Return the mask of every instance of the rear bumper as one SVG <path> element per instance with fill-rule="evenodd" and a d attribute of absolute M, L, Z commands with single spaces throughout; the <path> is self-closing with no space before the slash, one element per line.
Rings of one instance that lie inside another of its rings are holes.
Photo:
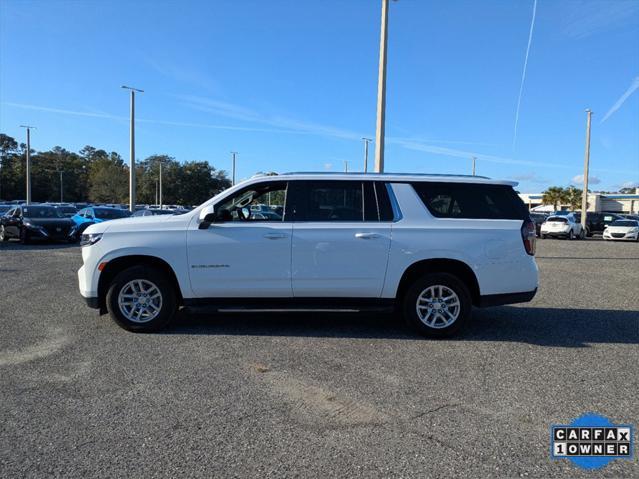
<path fill-rule="evenodd" d="M 528 302 L 532 300 L 536 294 L 537 290 L 536 287 L 533 291 L 501 294 L 485 295 L 481 295 L 478 307 L 487 307 Z"/>

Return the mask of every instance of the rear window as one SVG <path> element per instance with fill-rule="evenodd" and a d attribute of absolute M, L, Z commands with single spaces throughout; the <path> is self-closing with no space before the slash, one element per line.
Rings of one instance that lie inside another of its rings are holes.
<path fill-rule="evenodd" d="M 566 218 L 560 217 L 550 217 L 545 221 L 553 223 L 568 223 L 568 221 Z"/>
<path fill-rule="evenodd" d="M 419 197 L 433 216 L 443 218 L 490 219 L 525 219 L 528 214 L 525 206 L 512 187 L 505 185 L 492 185 L 465 183 L 418 182 L 412 184 Z"/>

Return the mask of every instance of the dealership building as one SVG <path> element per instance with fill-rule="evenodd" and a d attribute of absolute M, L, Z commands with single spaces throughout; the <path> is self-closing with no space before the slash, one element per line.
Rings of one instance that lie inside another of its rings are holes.
<path fill-rule="evenodd" d="M 634 194 L 618 194 L 588 193 L 588 211 L 595 212 L 608 212 L 632 214 L 639 214 L 639 188 L 637 188 Z M 528 206 L 531 211 L 545 211 L 550 212 L 554 211 L 553 205 L 543 205 L 541 192 L 536 194 L 519 194 L 524 203 Z M 561 205 L 563 209 L 567 209 L 569 205 Z"/>

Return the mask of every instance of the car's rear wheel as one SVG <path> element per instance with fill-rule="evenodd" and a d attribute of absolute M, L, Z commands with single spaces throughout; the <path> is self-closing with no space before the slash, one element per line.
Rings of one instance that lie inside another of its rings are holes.
<path fill-rule="evenodd" d="M 573 231 L 572 228 L 569 232 L 568 237 L 569 240 L 574 240 L 575 238 L 575 236 Z"/>
<path fill-rule="evenodd" d="M 426 337 L 447 337 L 456 333 L 469 321 L 472 308 L 471 295 L 466 285 L 454 275 L 446 273 L 433 273 L 422 276 L 413 283 L 406 293 L 403 299 L 403 315 L 406 322 L 410 327 Z"/>
<path fill-rule="evenodd" d="M 119 325 L 125 329 L 136 332 L 153 332 L 158 331 L 165 327 L 174 316 L 177 308 L 176 291 L 171 283 L 163 272 L 155 268 L 144 266 L 135 266 L 120 272 L 115 278 L 109 287 L 106 298 L 107 309 L 112 319 Z"/>
<path fill-rule="evenodd" d="M 546 239 L 546 235 L 544 234 L 540 234 L 540 238 L 542 239 Z"/>
<path fill-rule="evenodd" d="M 579 235 L 579 239 L 581 240 L 585 239 L 585 232 L 583 228 L 580 231 Z"/>

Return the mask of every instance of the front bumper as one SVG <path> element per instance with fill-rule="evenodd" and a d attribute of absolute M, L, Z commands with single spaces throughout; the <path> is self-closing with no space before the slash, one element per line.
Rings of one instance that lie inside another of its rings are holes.
<path fill-rule="evenodd" d="M 604 239 L 608 240 L 631 241 L 636 241 L 639 235 L 639 233 L 626 233 L 624 236 L 620 237 L 613 236 L 613 234 L 606 231 L 604 231 L 603 235 L 602 235 Z"/>
<path fill-rule="evenodd" d="M 88 307 L 94 309 L 100 309 L 99 298 L 97 297 L 83 297 Z"/>
<path fill-rule="evenodd" d="M 56 241 L 65 241 L 74 240 L 76 235 L 76 231 L 73 227 L 68 231 L 61 231 L 60 233 L 48 231 L 45 228 L 41 227 L 40 228 L 31 226 L 27 228 L 29 238 L 34 239 L 38 239 Z"/>

